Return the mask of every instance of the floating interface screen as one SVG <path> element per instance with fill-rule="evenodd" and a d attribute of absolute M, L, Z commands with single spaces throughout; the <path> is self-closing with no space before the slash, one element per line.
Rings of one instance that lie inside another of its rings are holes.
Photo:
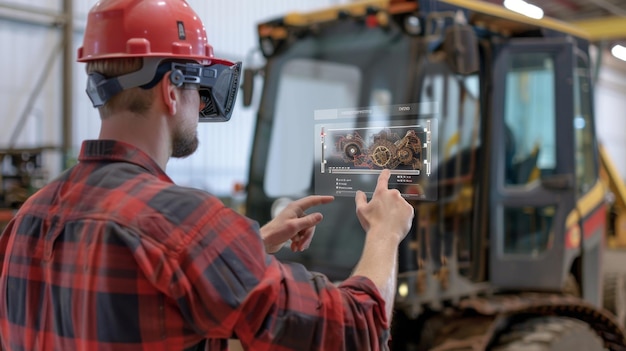
<path fill-rule="evenodd" d="M 415 200 L 436 200 L 437 193 L 432 168 L 437 155 L 436 147 L 437 119 L 437 104 L 433 103 L 413 104 L 344 109 L 334 109 L 316 110 L 314 114 L 316 142 L 315 153 L 315 194 L 353 197 L 358 189 L 370 196 L 374 193 L 379 173 L 384 169 L 390 169 L 389 188 L 398 189 L 404 198 Z"/>

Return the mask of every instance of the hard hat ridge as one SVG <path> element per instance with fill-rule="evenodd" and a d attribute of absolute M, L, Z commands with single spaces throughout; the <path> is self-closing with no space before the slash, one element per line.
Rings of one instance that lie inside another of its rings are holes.
<path fill-rule="evenodd" d="M 108 58 L 153 57 L 190 59 L 205 64 L 209 64 L 213 57 L 213 47 L 208 43 L 206 32 L 203 24 L 199 17 L 185 0 L 101 0 L 93 6 L 88 15 L 83 44 L 78 51 L 78 61 L 83 62 Z"/>

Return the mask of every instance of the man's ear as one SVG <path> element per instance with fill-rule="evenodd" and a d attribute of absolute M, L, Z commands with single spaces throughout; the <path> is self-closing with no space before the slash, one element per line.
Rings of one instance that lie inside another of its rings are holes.
<path fill-rule="evenodd" d="M 160 91 L 165 105 L 168 109 L 168 112 L 172 115 L 176 114 L 178 100 L 177 89 L 175 85 L 170 82 L 170 78 L 171 72 L 167 72 L 164 76 L 160 83 L 161 87 Z"/>

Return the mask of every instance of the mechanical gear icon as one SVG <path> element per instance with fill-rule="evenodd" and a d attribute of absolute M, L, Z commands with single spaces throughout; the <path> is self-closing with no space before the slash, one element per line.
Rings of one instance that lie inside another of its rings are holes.
<path fill-rule="evenodd" d="M 336 137 L 335 148 L 337 155 L 341 157 L 345 163 L 352 163 L 357 167 L 380 168 L 396 169 L 399 165 L 408 166 L 415 170 L 421 169 L 421 156 L 422 148 L 421 141 L 414 130 L 407 130 L 404 137 L 400 138 L 398 134 L 385 128 L 378 133 L 370 136 L 372 141 L 370 145 L 366 145 L 366 141 L 356 132 L 340 135 Z"/>
<path fill-rule="evenodd" d="M 347 143 L 344 147 L 344 157 L 348 160 L 353 160 L 361 155 L 361 147 L 358 143 L 354 142 L 350 142 L 352 143 Z"/>
<path fill-rule="evenodd" d="M 363 153 L 367 151 L 363 149 L 364 141 L 360 135 L 356 131 L 352 134 L 348 134 L 344 136 L 340 136 L 335 143 L 336 151 L 341 152 L 341 156 L 345 162 L 351 162 L 356 165 L 362 163 Z"/>
<path fill-rule="evenodd" d="M 413 158 L 413 152 L 410 148 L 406 147 L 403 147 L 398 149 L 397 154 L 398 159 L 404 164 L 410 164 Z"/>
<path fill-rule="evenodd" d="M 390 141 L 386 139 L 381 138 L 374 142 L 371 148 L 370 158 L 375 165 L 382 168 L 387 168 L 392 169 L 396 167 L 400 163 L 396 156 L 397 152 L 397 148 L 395 144 Z"/>
<path fill-rule="evenodd" d="M 403 138 L 395 143 L 398 148 L 397 156 L 401 163 L 405 165 L 410 165 L 414 169 L 421 169 L 421 161 L 420 163 L 422 149 L 421 142 L 419 138 L 416 134 L 414 130 L 409 130 Z"/>

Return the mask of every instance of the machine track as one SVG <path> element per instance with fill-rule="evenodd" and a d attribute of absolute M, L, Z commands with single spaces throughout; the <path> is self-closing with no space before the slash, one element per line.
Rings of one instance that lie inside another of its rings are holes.
<path fill-rule="evenodd" d="M 626 274 L 622 272 L 606 272 L 604 275 L 604 284 L 603 295 L 604 307 L 615 315 L 618 322 L 624 328 L 626 321 Z"/>
<path fill-rule="evenodd" d="M 510 329 L 502 334 L 495 345 L 489 350 L 494 351 L 567 351 L 573 350 L 598 351 L 605 351 L 602 339 L 590 328 L 588 324 L 578 320 L 565 317 L 550 316 L 544 317 L 531 318 L 521 323 L 512 325 Z"/>

